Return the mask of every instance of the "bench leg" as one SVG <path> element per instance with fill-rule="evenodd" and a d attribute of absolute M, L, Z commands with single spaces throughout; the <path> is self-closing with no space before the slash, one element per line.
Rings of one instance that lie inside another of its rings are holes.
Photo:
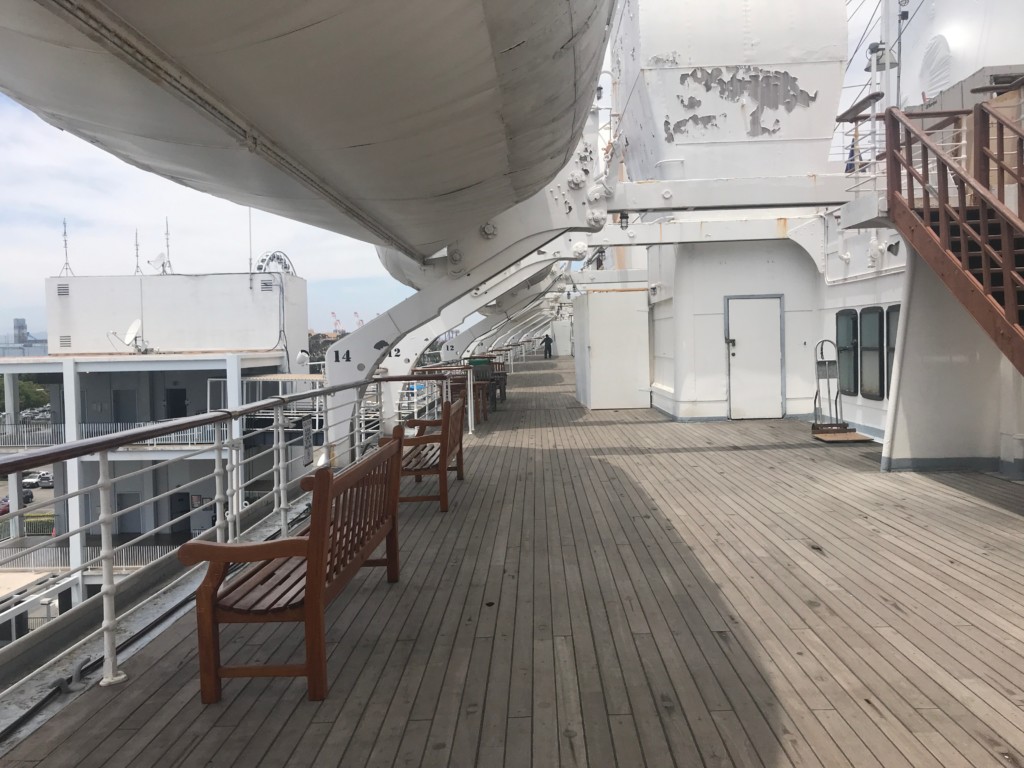
<path fill-rule="evenodd" d="M 307 606 L 305 626 L 306 663 L 307 671 L 308 699 L 312 701 L 321 701 L 327 697 L 327 683 L 324 606 Z"/>
<path fill-rule="evenodd" d="M 387 569 L 387 578 L 389 583 L 396 583 L 399 579 L 399 542 L 397 528 L 397 523 L 393 521 L 385 542 L 386 549 Z"/>
<path fill-rule="evenodd" d="M 448 512 L 448 471 L 447 466 L 441 465 L 439 473 L 439 484 L 440 506 L 440 512 Z"/>
<path fill-rule="evenodd" d="M 219 626 L 213 615 L 212 606 L 203 606 L 197 602 L 197 619 L 198 653 L 200 673 L 201 700 L 203 704 L 212 704 L 220 701 L 222 697 L 222 691 L 220 673 L 220 653 Z"/>
<path fill-rule="evenodd" d="M 417 483 L 421 483 L 423 479 L 423 477 L 424 476 L 416 474 L 418 475 L 415 475 L 415 482 Z"/>
<path fill-rule="evenodd" d="M 463 451 L 461 443 L 460 444 L 456 454 L 457 479 L 461 480 L 464 479 L 463 460 Z"/>

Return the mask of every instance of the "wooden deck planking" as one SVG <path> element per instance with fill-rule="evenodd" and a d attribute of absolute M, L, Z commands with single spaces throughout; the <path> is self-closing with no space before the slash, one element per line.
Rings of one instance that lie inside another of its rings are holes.
<path fill-rule="evenodd" d="M 192 617 L 186 617 L 124 665 L 131 678 L 125 686 L 90 691 L 0 760 L 0 766 L 237 765 L 449 765 L 914 766 L 1024 765 L 1024 576 L 1019 565 L 1024 533 L 1024 486 L 973 473 L 885 474 L 878 472 L 878 446 L 830 446 L 812 440 L 807 425 L 788 421 L 675 424 L 653 411 L 587 412 L 574 401 L 571 360 L 518 363 L 506 402 L 467 441 L 467 480 L 452 483 L 451 512 L 442 515 L 429 503 L 402 505 L 402 579 L 388 586 L 377 569 L 359 576 L 328 615 L 330 694 L 325 702 L 307 702 L 304 680 L 229 680 L 223 704 L 205 708 L 198 702 Z M 287 626 L 225 628 L 225 657 L 284 660 L 302 652 L 301 629 Z"/>

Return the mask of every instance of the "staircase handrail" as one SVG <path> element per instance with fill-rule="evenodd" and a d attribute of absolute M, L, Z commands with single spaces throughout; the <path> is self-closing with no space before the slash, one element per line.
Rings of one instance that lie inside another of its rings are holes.
<path fill-rule="evenodd" d="M 957 271 L 949 272 L 937 261 L 925 257 L 947 286 L 1020 372 L 1024 375 L 1024 326 L 1021 321 L 1024 274 L 1017 268 L 1014 252 L 1014 238 L 1024 232 L 1024 220 L 1004 204 L 989 188 L 988 179 L 983 183 L 972 175 L 911 122 L 914 116 L 890 107 L 886 113 L 888 211 L 903 235 L 925 256 L 918 242 L 923 237 L 936 245 L 950 259 L 959 262 Z M 981 278 L 969 266 L 968 238 L 980 246 Z M 967 217 L 968 189 L 974 193 L 980 216 L 976 230 Z M 998 251 L 991 243 L 988 222 L 998 222 L 1001 245 Z M 959 259 L 952 249 L 951 223 L 960 227 L 960 250 Z M 1001 300 L 995 296 L 991 278 L 994 268 L 1001 274 Z M 951 179 L 958 194 L 958 205 L 952 205 L 949 187 Z M 921 205 L 919 210 L 913 187 L 915 180 L 921 187 Z M 913 150 L 915 141 L 920 148 L 919 158 L 923 171 L 917 168 Z M 937 189 L 931 185 L 930 163 L 934 159 Z M 989 317 L 987 308 L 998 309 L 1000 319 Z M 937 232 L 932 221 L 933 208 L 938 213 Z M 904 168 L 907 174 L 907 195 L 903 188 Z M 984 113 L 975 110 L 975 118 L 980 121 Z"/>
<path fill-rule="evenodd" d="M 887 111 L 887 159 L 890 182 L 888 194 L 902 193 L 902 175 L 896 172 L 894 165 L 902 166 L 912 173 L 922 186 L 930 186 L 915 167 L 900 154 L 897 139 L 899 132 L 889 128 L 894 128 L 893 122 L 901 124 L 914 134 L 917 140 L 948 168 L 950 172 L 984 200 L 995 213 L 1006 218 L 1008 223 L 1024 233 L 1024 220 L 1009 208 L 992 193 L 990 189 L 961 168 L 959 163 L 942 149 L 925 134 L 914 126 L 910 118 L 928 116 L 930 113 L 905 113 L 891 106 Z"/>
<path fill-rule="evenodd" d="M 1004 175 L 1008 174 L 1017 186 L 1017 215 L 1024 219 L 1024 129 L 997 111 L 986 101 L 975 106 L 975 174 L 989 185 L 991 177 L 991 161 L 996 164 L 998 179 L 995 195 L 1003 202 L 1005 192 L 1005 180 Z M 1017 163 L 1015 167 L 1006 162 L 1004 151 L 1005 131 L 1010 133 L 1010 140 L 1016 140 Z M 993 151 L 991 144 L 991 132 L 990 119 L 995 121 L 998 129 L 997 143 L 997 151 Z"/>
<path fill-rule="evenodd" d="M 980 110 L 995 118 L 997 122 L 1001 123 L 1013 133 L 1024 140 L 1024 128 L 1018 125 L 993 108 L 989 102 L 983 102 L 976 105 Z"/>

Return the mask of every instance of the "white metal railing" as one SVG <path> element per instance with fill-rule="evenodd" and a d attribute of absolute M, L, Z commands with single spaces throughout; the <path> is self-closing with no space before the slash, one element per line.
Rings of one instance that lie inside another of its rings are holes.
<path fill-rule="evenodd" d="M 55 424 L 47 422 L 30 422 L 0 425 L 0 447 L 33 447 L 54 445 L 63 443 L 65 433 L 64 424 Z"/>
<path fill-rule="evenodd" d="M 47 548 L 28 551 L 20 547 L 0 547 L 0 558 L 5 562 L 0 571 L 49 571 L 70 569 L 70 548 Z M 114 558 L 114 567 L 122 569 L 134 569 L 143 567 L 171 552 L 175 551 L 177 547 L 173 545 L 136 545 L 117 552 Z M 99 559 L 101 555 L 101 547 L 91 546 L 85 549 L 85 557 L 90 560 Z"/>
<path fill-rule="evenodd" d="M 833 153 L 832 159 L 844 162 L 847 175 L 850 181 L 847 189 L 857 197 L 865 195 L 885 196 L 887 188 L 887 174 L 885 122 L 881 114 L 859 116 L 850 120 L 842 134 L 842 146 L 841 155 Z M 968 144 L 967 113 L 937 113 L 921 113 L 920 124 L 923 130 L 935 143 L 961 165 L 966 167 L 969 150 Z M 937 186 L 938 167 L 934 159 L 929 164 L 929 174 Z"/>
<path fill-rule="evenodd" d="M 26 448 L 59 445 L 65 442 L 66 432 L 65 425 L 61 423 L 52 424 L 43 422 L 15 424 L 0 427 L 0 447 L 17 447 Z M 157 437 L 140 440 L 138 444 L 159 445 L 176 445 L 193 446 L 213 443 L 214 433 L 212 426 L 204 425 Z M 122 422 L 82 423 L 77 425 L 79 439 L 86 439 L 107 436 L 130 430 L 156 425 L 163 422 Z"/>
<path fill-rule="evenodd" d="M 440 413 L 440 400 L 450 394 L 447 377 L 436 375 L 398 384 L 398 398 L 390 400 L 389 380 L 376 380 L 273 398 L 234 409 L 145 425 L 109 434 L 110 424 L 89 425 L 92 437 L 57 446 L 0 457 L 0 475 L 8 475 L 12 511 L 0 519 L 0 568 L 50 572 L 58 582 L 44 579 L 21 590 L 13 603 L 0 602 L 0 623 L 16 615 L 26 625 L 51 612 L 54 590 L 70 591 L 72 605 L 86 600 L 86 584 L 100 584 L 99 600 L 103 608 L 104 682 L 121 680 L 114 641 L 118 617 L 118 570 L 143 569 L 196 535 L 232 542 L 260 520 L 275 520 L 284 535 L 298 511 L 299 481 L 314 465 L 345 466 L 376 446 L 383 429 L 411 416 L 432 417 Z M 53 496 L 37 492 L 33 504 L 20 506 L 20 478 L 25 471 L 50 468 L 56 480 Z M 143 461 L 121 449 L 144 445 L 185 445 L 171 458 Z"/>
<path fill-rule="evenodd" d="M 183 446 L 212 445 L 215 440 L 215 425 L 202 425 L 172 433 L 139 440 L 136 444 L 143 445 L 179 445 Z M 167 422 L 147 422 L 121 423 L 83 423 L 78 425 L 80 439 L 85 439 L 106 436 L 141 428 L 154 426 Z"/>

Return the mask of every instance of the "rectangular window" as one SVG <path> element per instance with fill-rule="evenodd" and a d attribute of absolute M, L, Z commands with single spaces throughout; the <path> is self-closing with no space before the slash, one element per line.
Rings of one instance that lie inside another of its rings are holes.
<path fill-rule="evenodd" d="M 838 350 L 840 390 L 844 395 L 856 395 L 858 391 L 857 384 L 858 379 L 857 348 L 857 315 L 856 310 L 840 310 L 836 316 L 836 343 Z"/>
<path fill-rule="evenodd" d="M 860 332 L 859 336 L 860 348 L 860 381 L 861 395 L 867 399 L 881 400 L 884 396 L 884 371 L 883 352 L 885 348 L 883 313 L 882 307 L 867 307 L 860 312 Z"/>
<path fill-rule="evenodd" d="M 886 341 L 887 357 L 886 380 L 886 389 L 887 397 L 891 390 L 891 381 L 895 352 L 896 341 L 900 312 L 900 305 L 894 305 L 886 308 Z"/>

